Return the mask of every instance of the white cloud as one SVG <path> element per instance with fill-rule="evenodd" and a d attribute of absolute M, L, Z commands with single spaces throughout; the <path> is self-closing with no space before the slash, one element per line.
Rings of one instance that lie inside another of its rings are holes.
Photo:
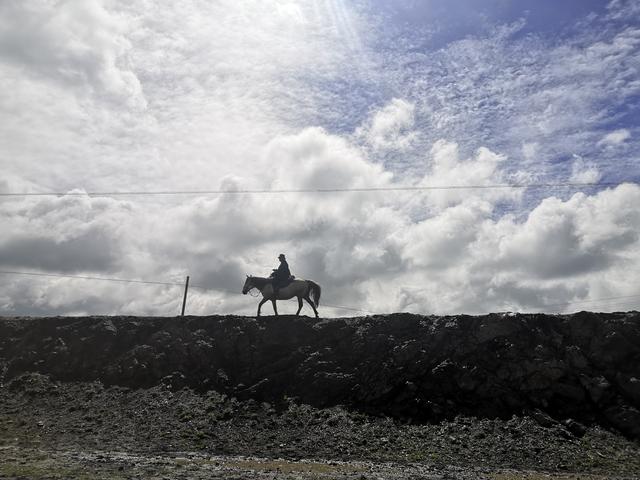
<path fill-rule="evenodd" d="M 466 250 L 475 240 L 480 231 L 479 227 L 491 211 L 492 207 L 488 202 L 476 201 L 470 201 L 444 209 L 441 213 L 416 224 L 407 229 L 403 242 L 404 246 L 403 257 L 407 258 L 412 266 L 425 267 L 438 271 L 444 271 L 449 268 L 458 266 L 456 260 L 468 255 Z"/>
<path fill-rule="evenodd" d="M 623 143 L 630 138 L 630 133 L 628 129 L 619 129 L 605 135 L 598 143 L 598 145 L 610 146 L 614 146 L 619 145 Z"/>
<path fill-rule="evenodd" d="M 572 172 L 569 180 L 572 182 L 581 183 L 594 183 L 598 182 L 601 176 L 597 166 L 591 162 L 587 162 L 580 156 L 574 154 L 574 161 L 572 165 Z"/>
<path fill-rule="evenodd" d="M 608 12 L 608 18 L 611 19 L 621 21 L 628 21 L 640 16 L 640 5 L 633 0 L 611 0 L 607 6 Z"/>
<path fill-rule="evenodd" d="M 598 275 L 604 271 L 610 272 L 623 267 L 640 247 L 637 227 L 640 217 L 631 205 L 640 197 L 640 187 L 629 185 L 623 185 L 615 189 L 604 191 L 592 197 L 578 193 L 565 202 L 552 197 L 545 200 L 529 215 L 526 222 L 521 225 L 510 222 L 503 223 L 497 232 L 492 232 L 492 237 L 498 239 L 496 265 L 512 271 L 512 278 L 519 278 L 519 282 L 534 285 L 536 280 L 561 280 L 564 286 L 588 286 L 591 282 L 598 281 Z"/>
<path fill-rule="evenodd" d="M 413 174 L 422 150 L 426 149 L 441 137 L 457 141 L 463 156 L 467 156 L 481 144 L 508 156 L 511 167 L 531 170 L 539 181 L 567 174 L 571 169 L 571 162 L 559 161 L 576 153 L 594 159 L 603 174 L 632 170 L 639 150 L 636 141 L 622 155 L 608 151 L 603 153 L 597 144 L 602 137 L 602 131 L 614 122 L 630 122 L 626 113 L 640 91 L 640 83 L 635 74 L 640 46 L 640 31 L 632 21 L 611 24 L 605 16 L 591 15 L 580 20 L 572 34 L 561 38 L 533 33 L 515 38 L 498 32 L 466 37 L 433 51 L 427 49 L 426 34 L 392 25 L 386 28 L 389 44 L 398 46 L 384 51 L 385 85 L 392 85 L 392 95 L 401 94 L 415 104 L 415 130 L 420 132 L 411 161 L 403 158 L 403 166 Z M 621 11 L 621 4 L 611 5 L 610 11 Z M 406 44 L 422 46 L 407 49 Z M 633 2 L 624 2 L 626 8 Z"/>
<path fill-rule="evenodd" d="M 351 9 L 332 7 L 333 16 L 328 14 L 329 5 L 281 1 L 276 8 L 264 2 L 180 2 L 162 6 L 150 1 L 91 0 L 62 2 L 59 9 L 54 1 L 4 2 L 0 31 L 0 88 L 6 93 L 0 100 L 0 148 L 2 169 L 40 186 L 39 190 L 65 190 L 76 188 L 98 191 L 150 189 L 205 189 L 225 175 L 236 175 L 260 157 L 262 147 L 277 135 L 296 132 L 321 111 L 326 115 L 335 113 L 319 105 L 328 98 L 321 86 L 353 75 L 355 63 L 366 65 L 366 52 L 360 52 L 356 61 L 352 47 L 343 41 L 346 34 L 353 39 L 361 20 Z M 147 108 L 129 108 L 138 104 L 144 102 Z"/>
<path fill-rule="evenodd" d="M 121 20 L 107 12 L 99 0 L 70 0 L 63 2 L 48 0 L 25 1 L 7 0 L 0 5 L 0 58 L 7 60 L 20 67 L 25 67 L 34 76 L 45 76 L 67 84 L 103 94 L 110 98 L 122 100 L 131 106 L 144 107 L 146 103 L 137 76 L 126 66 L 127 60 L 126 55 L 131 46 L 124 35 L 125 25 Z"/>
<path fill-rule="evenodd" d="M 504 155 L 497 154 L 486 148 L 482 147 L 476 151 L 474 157 L 464 160 L 460 159 L 459 148 L 457 143 L 440 139 L 434 143 L 430 150 L 430 155 L 432 160 L 430 170 L 422 179 L 418 185 L 429 187 L 447 187 L 451 186 L 468 187 L 481 187 L 476 190 L 472 188 L 432 190 L 428 193 L 427 198 L 432 205 L 440 208 L 480 196 L 484 201 L 496 202 L 500 200 L 511 201 L 517 201 L 520 197 L 521 191 L 510 189 L 491 189 L 483 190 L 482 187 L 501 185 L 510 182 L 501 167 L 507 159 Z"/>
<path fill-rule="evenodd" d="M 551 197 L 541 202 L 522 223 L 510 215 L 496 215 L 496 208 L 506 198 L 497 194 L 464 196 L 444 203 L 431 203 L 425 219 L 412 219 L 416 206 L 406 202 L 406 194 L 383 196 L 359 193 L 262 195 L 224 194 L 215 198 L 186 200 L 179 205 L 134 203 L 76 197 L 13 203 L 2 215 L 12 234 L 0 249 L 1 264 L 21 268 L 99 272 L 120 277 L 179 282 L 189 273 L 193 283 L 222 291 L 194 291 L 188 310 L 193 313 L 233 312 L 251 314 L 255 307 L 253 299 L 231 293 L 240 288 L 244 274 L 268 274 L 278 252 L 285 251 L 295 274 L 321 282 L 326 303 L 359 307 L 370 311 L 461 312 L 477 313 L 499 309 L 545 309 L 545 305 L 634 293 L 634 282 L 602 281 L 619 273 L 628 279 L 640 252 L 640 217 L 637 212 L 640 190 L 636 185 L 625 185 L 590 196 L 578 193 L 566 201 Z M 296 184 L 295 178 L 310 188 L 325 186 L 324 169 L 340 179 L 342 186 L 392 185 L 390 174 L 364 157 L 347 140 L 318 129 L 307 129 L 295 135 L 277 137 L 265 148 L 264 163 L 272 166 L 277 158 L 283 168 L 274 168 L 268 180 L 283 189 Z M 49 282 L 10 281 L 1 299 L 7 311 L 25 312 L 32 301 L 31 312 L 167 313 L 178 308 L 180 288 L 136 286 L 130 289 L 92 283 L 91 288 L 63 278 Z M 499 156 L 487 150 L 462 163 L 456 156 L 455 144 L 441 142 L 434 146 L 434 164 L 454 170 L 463 164 L 471 172 L 485 172 L 485 178 L 501 177 Z M 98 249 L 81 242 L 94 242 L 93 232 L 99 232 L 109 241 Z M 63 249 L 66 242 L 78 252 L 71 262 Z M 224 179 L 223 188 L 232 189 L 239 179 Z M 47 252 L 56 252 L 61 265 L 51 263 Z M 325 315 L 352 313 L 324 307 Z M 19 244 L 31 257 L 16 254 Z M 295 305 L 283 304 L 282 311 L 295 310 Z M 29 248 L 35 242 L 49 242 L 37 248 Z M 21 301 L 13 296 L 22 288 Z M 341 164 L 337 159 L 346 157 L 351 160 Z"/>
<path fill-rule="evenodd" d="M 19 203 L 6 203 L 0 211 L 0 217 L 6 228 L 6 233 L 0 243 L 0 263 L 13 267 L 24 267 L 43 270 L 68 272 L 79 271 L 100 271 L 107 272 L 117 270 L 122 260 L 120 238 L 123 234 L 123 223 L 128 223 L 131 210 L 129 204 L 104 198 L 92 199 L 85 196 L 75 195 L 69 196 L 38 199 Z"/>
<path fill-rule="evenodd" d="M 416 138 L 417 134 L 412 130 L 415 120 L 415 105 L 402 99 L 394 98 L 390 103 L 375 113 L 366 127 L 360 129 L 357 133 L 364 136 L 369 144 L 376 150 L 396 149 L 401 150 L 405 150 L 410 147 L 412 141 Z"/>
<path fill-rule="evenodd" d="M 448 208 L 438 215 L 408 228 L 408 234 L 403 237 L 404 253 L 415 269 L 407 269 L 394 288 L 399 307 L 413 305 L 412 310 L 444 312 L 466 311 L 473 313 L 500 310 L 548 310 L 545 306 L 622 295 L 637 294 L 637 290 L 626 275 L 638 264 L 640 216 L 633 205 L 640 199 L 640 188 L 634 185 L 624 185 L 592 196 L 577 194 L 566 202 L 552 197 L 545 200 L 532 211 L 523 223 L 508 215 L 493 221 L 485 204 L 475 202 Z M 547 308 L 557 310 L 588 308 L 588 303 Z"/>
<path fill-rule="evenodd" d="M 297 188 L 308 189 L 380 187 L 388 183 L 391 177 L 390 173 L 383 171 L 382 167 L 368 162 L 359 151 L 341 137 L 330 135 L 318 128 L 308 128 L 296 135 L 280 136 L 273 140 L 267 145 L 264 159 L 266 171 L 270 166 L 274 176 L 272 186 L 277 189 Z"/>

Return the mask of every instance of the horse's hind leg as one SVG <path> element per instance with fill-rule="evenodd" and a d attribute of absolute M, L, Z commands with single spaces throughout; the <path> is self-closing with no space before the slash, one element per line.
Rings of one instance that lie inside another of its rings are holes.
<path fill-rule="evenodd" d="M 303 298 L 309 303 L 313 310 L 315 314 L 315 317 L 318 318 L 319 316 L 319 315 L 314 303 L 313 302 L 308 296 L 307 296 Z"/>
<path fill-rule="evenodd" d="M 273 308 L 274 310 L 275 316 L 279 316 L 278 315 L 276 304 L 276 300 L 274 299 L 270 300 L 272 301 Z"/>
<path fill-rule="evenodd" d="M 259 302 L 257 313 L 257 317 L 261 316 L 260 315 L 260 311 L 262 306 L 267 300 L 268 299 L 264 298 Z"/>
<path fill-rule="evenodd" d="M 299 314 L 303 306 L 303 304 L 302 297 L 298 296 L 297 299 L 298 299 L 298 303 L 299 307 L 296 313 L 296 316 L 299 316 Z"/>

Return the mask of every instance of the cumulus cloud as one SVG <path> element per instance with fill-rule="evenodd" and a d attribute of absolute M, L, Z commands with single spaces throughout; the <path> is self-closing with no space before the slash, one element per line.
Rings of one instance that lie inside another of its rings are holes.
<path fill-rule="evenodd" d="M 417 135 L 412 129 L 415 121 L 415 105 L 402 99 L 394 98 L 390 103 L 375 113 L 366 127 L 359 129 L 359 134 L 365 137 L 367 142 L 376 150 L 384 150 L 389 149 L 406 150 Z"/>
<path fill-rule="evenodd" d="M 508 179 L 501 165 L 507 160 L 506 156 L 494 152 L 484 147 L 479 148 L 473 157 L 466 159 L 460 159 L 459 147 L 457 143 L 441 139 L 434 143 L 430 150 L 430 169 L 419 182 L 420 186 L 436 188 L 426 196 L 432 205 L 438 208 L 459 203 L 471 197 L 476 197 L 480 191 L 483 199 L 493 203 L 501 200 L 516 201 L 520 198 L 521 191 L 507 189 L 488 189 L 482 193 L 482 187 L 493 186 L 508 183 Z M 475 193 L 473 188 L 448 188 L 451 187 L 480 187 Z"/>
<path fill-rule="evenodd" d="M 324 284 L 327 294 L 339 300 L 358 291 L 348 289 L 361 279 L 398 270 L 398 255 L 391 240 L 383 243 L 379 240 L 402 226 L 402 217 L 387 200 L 380 203 L 379 196 L 369 193 L 303 193 L 249 195 L 225 194 L 213 199 L 201 199 L 165 212 L 172 219 L 154 249 L 154 257 L 168 257 L 185 246 L 185 236 L 189 241 L 180 263 L 199 273 L 193 277 L 207 278 L 206 284 L 224 289 L 244 278 L 244 274 L 268 275 L 277 262 L 274 256 L 281 251 L 285 252 L 298 276 L 314 279 Z M 352 188 L 390 185 L 392 175 L 380 166 L 367 160 L 358 149 L 345 139 L 318 128 L 310 128 L 293 135 L 278 136 L 265 146 L 262 160 L 270 187 L 277 190 L 299 189 Z M 225 190 L 233 190 L 239 179 L 227 177 L 222 185 Z"/>
<path fill-rule="evenodd" d="M 119 252 L 113 250 L 109 238 L 102 233 L 93 231 L 85 233 L 81 236 L 61 241 L 56 241 L 48 237 L 35 238 L 31 237 L 22 238 L 18 237 L 7 241 L 0 245 L 0 262 L 4 265 L 26 267 L 57 272 L 82 271 L 100 271 L 109 270 L 113 263 L 117 262 Z"/>
<path fill-rule="evenodd" d="M 263 146 L 277 135 L 296 132 L 307 126 L 323 124 L 318 117 L 346 118 L 345 113 L 336 111 L 336 93 L 330 95 L 326 87 L 354 76 L 353 64 L 367 61 L 363 52 L 354 57 L 361 18 L 349 7 L 327 3 L 278 2 L 278 9 L 263 2 L 181 2 L 162 6 L 150 1 L 91 0 L 59 2 L 40 0 L 34 2 L 4 1 L 0 52 L 0 89 L 5 93 L 0 111 L 0 145 L 3 170 L 31 181 L 37 189 L 63 191 L 78 187 L 94 190 L 157 188 L 205 189 L 227 175 L 239 175 L 249 164 L 254 171 Z M 144 100 L 147 108 L 129 108 L 138 101 Z M 345 34 L 355 42 L 344 43 Z"/>
<path fill-rule="evenodd" d="M 79 195 L 45 198 L 31 202 L 7 203 L 0 211 L 0 218 L 7 229 L 6 234 L 0 243 L 0 264 L 12 267 L 24 267 L 32 269 L 59 272 L 113 271 L 118 268 L 122 254 L 119 239 L 123 221 L 131 211 L 128 205 L 108 199 L 92 199 Z"/>
<path fill-rule="evenodd" d="M 467 250 L 479 234 L 481 224 L 491 211 L 491 206 L 488 202 L 476 201 L 468 201 L 457 205 L 446 208 L 438 214 L 411 226 L 407 229 L 402 242 L 404 246 L 403 257 L 407 259 L 412 266 L 423 267 L 436 271 L 445 270 L 458 264 L 457 260 L 467 256 Z"/>
<path fill-rule="evenodd" d="M 132 106 L 145 106 L 145 101 L 137 75 L 123 65 L 126 61 L 126 54 L 131 46 L 124 35 L 125 26 L 119 19 L 107 12 L 99 0 L 72 0 L 61 2 L 50 0 L 29 1 L 9 0 L 0 4 L 0 58 L 27 69 L 34 75 L 47 77 L 85 89 L 96 90 L 111 98 L 123 100 Z"/>
<path fill-rule="evenodd" d="M 431 204 L 421 220 L 411 216 L 417 206 L 408 204 L 403 194 L 382 196 L 359 193 L 262 195 L 223 194 L 216 197 L 188 200 L 179 205 L 140 205 L 82 197 L 69 197 L 14 205 L 12 213 L 3 213 L 14 234 L 0 249 L 0 264 L 20 268 L 36 267 L 42 269 L 109 272 L 127 278 L 178 281 L 191 274 L 192 284 L 213 290 L 193 290 L 191 313 L 237 312 L 252 313 L 255 306 L 250 298 L 237 295 L 245 274 L 267 275 L 276 263 L 275 254 L 285 251 L 297 276 L 316 280 L 323 285 L 326 303 L 358 307 L 371 311 L 460 312 L 477 313 L 494 310 L 546 309 L 548 305 L 635 292 L 632 283 L 603 283 L 603 275 L 624 274 L 639 257 L 640 217 L 635 206 L 640 199 L 640 187 L 625 185 L 593 195 L 577 194 L 567 200 L 551 197 L 539 203 L 522 222 L 512 215 L 495 216 L 496 208 L 505 197 L 469 195 Z M 365 157 L 345 139 L 319 129 L 307 129 L 295 135 L 277 137 L 265 148 L 263 161 L 271 165 L 276 157 L 286 168 L 272 170 L 272 185 L 288 188 L 296 177 L 310 188 L 322 188 L 326 179 L 317 173 L 327 169 L 346 186 L 358 186 L 363 179 L 374 185 L 391 186 L 392 175 Z M 160 313 L 178 308 L 180 288 L 120 289 L 113 286 L 78 286 L 63 278 L 47 286 L 40 284 L 22 297 L 36 302 L 33 312 L 55 311 L 92 312 L 90 299 L 100 290 L 102 298 L 93 307 L 117 309 L 105 300 L 110 294 L 120 313 Z M 474 158 L 460 162 L 454 144 L 441 142 L 433 146 L 434 166 L 456 170 L 461 163 L 469 170 L 500 178 L 500 155 L 481 150 Z M 16 284 L 10 283 L 3 300 L 8 311 L 25 311 L 25 304 L 7 296 L 15 294 Z M 84 240 L 95 241 L 95 231 L 109 238 L 109 245 L 87 247 L 87 257 L 83 252 Z M 222 188 L 233 190 L 239 179 L 224 179 Z M 325 314 L 344 315 L 351 312 L 325 308 Z M 351 162 L 337 162 L 347 154 Z M 28 208 L 28 216 L 19 215 Z"/>
<path fill-rule="evenodd" d="M 633 206 L 640 192 L 638 186 L 626 185 L 591 196 L 578 194 L 566 200 L 550 197 L 539 204 L 523 221 L 511 215 L 495 216 L 496 206 L 507 197 L 467 195 L 431 206 L 423 220 L 413 218 L 405 196 L 339 198 L 290 194 L 276 197 L 226 194 L 215 200 L 200 200 L 197 208 L 187 207 L 192 215 L 174 215 L 185 220 L 175 224 L 176 231 L 187 232 L 192 244 L 203 250 L 192 269 L 224 289 L 230 278 L 244 273 L 267 274 L 275 263 L 274 252 L 286 251 L 296 275 L 315 279 L 325 287 L 327 303 L 357 306 L 373 311 L 397 310 L 478 313 L 491 310 L 546 309 L 548 305 L 634 292 L 632 283 L 602 285 L 603 274 L 627 269 L 639 247 L 637 230 L 640 220 Z M 290 136 L 277 138 L 266 150 L 265 161 L 281 158 L 287 168 L 273 171 L 279 185 L 288 186 L 287 181 L 300 175 L 302 180 L 324 165 L 333 169 L 333 152 L 349 147 L 346 141 L 315 128 Z M 500 156 L 487 151 L 461 163 L 455 152 L 455 145 L 443 141 L 434 147 L 435 163 L 455 169 L 459 165 L 500 178 Z M 358 158 L 354 148 L 355 168 L 334 172 L 349 186 L 361 175 L 369 175 L 368 182 L 386 185 L 388 174 L 365 158 Z M 245 312 L 247 307 L 232 297 L 221 304 Z M 237 251 L 234 261 L 218 255 L 216 251 Z"/>
<path fill-rule="evenodd" d="M 639 248 L 637 227 L 640 216 L 630 207 L 640 194 L 640 188 L 634 185 L 623 185 L 612 190 L 607 190 L 593 196 L 577 194 L 565 202 L 552 197 L 545 200 L 531 212 L 524 224 L 505 222 L 493 236 L 498 239 L 497 252 L 497 265 L 512 270 L 512 276 L 519 275 L 521 284 L 535 285 L 535 280 L 560 281 L 566 287 L 572 286 L 576 290 L 590 291 L 589 285 L 599 281 L 598 276 L 603 270 L 614 271 L 621 268 Z M 632 288 L 629 284 L 625 290 Z"/>
<path fill-rule="evenodd" d="M 624 185 L 592 196 L 577 194 L 566 201 L 550 197 L 533 209 L 523 223 L 508 215 L 496 220 L 489 218 L 486 204 L 459 205 L 448 208 L 439 215 L 408 228 L 409 233 L 404 238 L 404 256 L 410 259 L 412 265 L 425 269 L 422 277 L 407 269 L 405 280 L 410 290 L 398 288 L 398 299 L 420 307 L 442 312 L 461 310 L 477 313 L 498 308 L 544 310 L 559 303 L 635 293 L 635 287 L 623 276 L 640 247 L 638 232 L 640 217 L 632 205 L 640 198 L 640 188 L 634 185 Z M 615 277 L 615 271 L 622 276 L 608 287 L 601 277 L 607 271 L 607 278 Z M 575 305 L 562 305 L 559 310 L 581 308 L 581 303 Z"/>

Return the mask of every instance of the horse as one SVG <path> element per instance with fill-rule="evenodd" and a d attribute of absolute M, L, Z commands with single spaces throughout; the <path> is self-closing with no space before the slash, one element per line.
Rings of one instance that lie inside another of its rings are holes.
<path fill-rule="evenodd" d="M 310 280 L 295 279 L 285 287 L 279 288 L 277 298 L 274 298 L 273 278 L 256 277 L 247 275 L 242 293 L 246 294 L 254 288 L 258 289 L 261 293 L 263 297 L 258 306 L 257 315 L 259 318 L 261 307 L 266 301 L 271 300 L 276 317 L 278 314 L 276 304 L 276 300 L 286 300 L 297 297 L 299 307 L 295 315 L 298 316 L 303 306 L 303 299 L 307 301 L 312 307 L 317 319 L 319 315 L 316 307 L 318 307 L 321 293 L 321 287 L 316 283 Z"/>

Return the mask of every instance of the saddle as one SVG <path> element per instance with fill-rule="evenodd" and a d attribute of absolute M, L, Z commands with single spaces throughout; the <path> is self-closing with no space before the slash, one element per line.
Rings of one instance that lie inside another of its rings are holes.
<path fill-rule="evenodd" d="M 275 271 L 268 277 L 272 279 L 272 284 L 277 284 L 279 288 L 283 288 L 287 286 L 295 280 L 295 276 L 291 275 L 286 279 L 277 280 L 275 276 Z"/>

